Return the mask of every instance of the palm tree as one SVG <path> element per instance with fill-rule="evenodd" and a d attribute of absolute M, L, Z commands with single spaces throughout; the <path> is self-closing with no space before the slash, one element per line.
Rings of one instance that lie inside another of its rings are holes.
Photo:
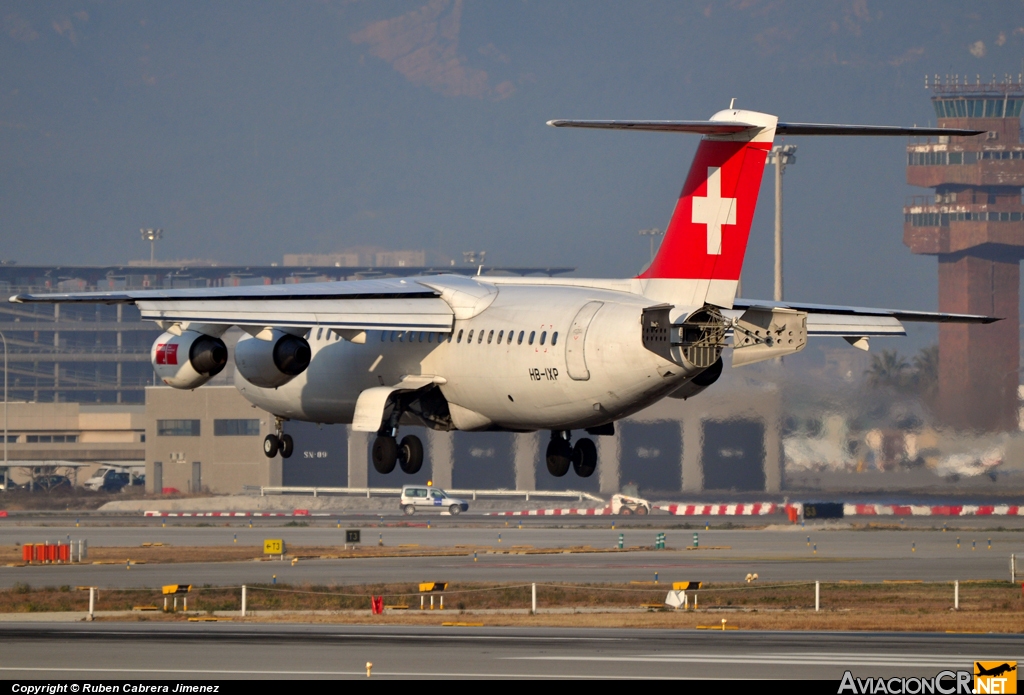
<path fill-rule="evenodd" d="M 875 388 L 887 387 L 897 389 L 907 386 L 907 373 L 910 367 L 906 360 L 895 350 L 883 350 L 880 354 L 872 355 L 872 366 L 866 371 L 870 385 Z"/>

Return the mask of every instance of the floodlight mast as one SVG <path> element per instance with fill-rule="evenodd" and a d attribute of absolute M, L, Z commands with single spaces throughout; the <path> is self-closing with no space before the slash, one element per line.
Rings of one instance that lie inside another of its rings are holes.
<path fill-rule="evenodd" d="M 775 226 L 774 249 L 775 258 L 774 273 L 774 290 L 773 299 L 777 302 L 783 301 L 783 223 L 782 218 L 783 202 L 782 179 L 786 166 L 796 162 L 795 152 L 796 145 L 778 145 L 773 147 L 768 156 L 768 162 L 775 165 Z"/>
<path fill-rule="evenodd" d="M 162 239 L 163 230 L 159 228 L 140 228 L 140 234 L 143 240 L 149 241 L 151 245 L 151 251 L 150 266 L 155 265 L 155 244 L 156 240 Z"/>

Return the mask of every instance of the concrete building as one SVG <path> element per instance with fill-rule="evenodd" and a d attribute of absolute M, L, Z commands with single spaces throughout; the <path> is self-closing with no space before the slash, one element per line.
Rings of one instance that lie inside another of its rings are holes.
<path fill-rule="evenodd" d="M 25 483 L 36 473 L 66 473 L 81 484 L 97 467 L 108 463 L 127 466 L 143 465 L 145 450 L 145 408 L 141 405 L 92 405 L 73 403 L 37 403 L 13 402 L 8 404 L 8 439 L 7 446 L 11 480 L 17 483 Z"/>
<path fill-rule="evenodd" d="M 244 485 L 272 486 L 281 484 L 282 458 L 266 459 L 262 449 L 263 438 L 274 430 L 274 418 L 266 412 L 253 408 L 232 386 L 207 386 L 191 391 L 181 391 L 166 387 L 146 388 L 145 432 L 146 490 L 151 493 L 173 492 L 242 492 Z"/>

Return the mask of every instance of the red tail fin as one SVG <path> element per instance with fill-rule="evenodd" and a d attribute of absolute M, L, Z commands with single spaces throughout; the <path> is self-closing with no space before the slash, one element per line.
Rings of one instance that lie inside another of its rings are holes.
<path fill-rule="evenodd" d="M 706 302 L 731 308 L 740 275 L 767 154 L 772 146 L 777 117 L 754 112 L 730 110 L 716 114 L 710 121 L 739 121 L 763 126 L 759 131 L 707 136 L 701 141 L 658 253 L 649 268 L 639 276 L 659 299 L 701 305 Z M 659 280 L 692 280 L 687 283 L 666 283 Z"/>

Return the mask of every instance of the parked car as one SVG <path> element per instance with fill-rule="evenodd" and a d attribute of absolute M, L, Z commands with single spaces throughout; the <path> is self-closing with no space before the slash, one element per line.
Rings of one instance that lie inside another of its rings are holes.
<path fill-rule="evenodd" d="M 69 490 L 73 487 L 69 478 L 62 475 L 45 475 L 34 478 L 31 484 L 22 486 L 27 489 L 41 490 L 48 493 L 59 488 Z"/>
<path fill-rule="evenodd" d="M 412 515 L 418 510 L 425 510 L 429 509 L 441 511 L 447 511 L 453 516 L 468 510 L 469 504 L 464 500 L 450 496 L 443 490 L 424 485 L 406 485 L 402 487 L 400 506 L 406 515 Z"/>

